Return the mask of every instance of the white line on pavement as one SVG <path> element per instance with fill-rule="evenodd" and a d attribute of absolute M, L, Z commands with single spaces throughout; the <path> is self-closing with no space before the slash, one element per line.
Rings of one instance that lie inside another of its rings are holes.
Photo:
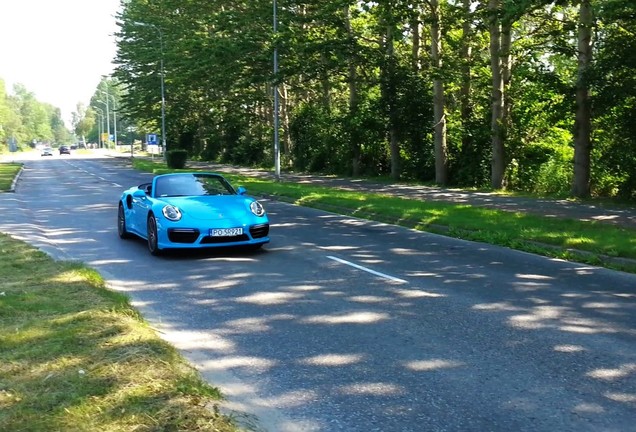
<path fill-rule="evenodd" d="M 382 273 L 368 268 L 333 256 L 326 256 L 330 259 L 338 262 L 355 268 L 372 274 L 395 282 L 404 283 L 408 283 L 407 281 L 399 278 Z"/>

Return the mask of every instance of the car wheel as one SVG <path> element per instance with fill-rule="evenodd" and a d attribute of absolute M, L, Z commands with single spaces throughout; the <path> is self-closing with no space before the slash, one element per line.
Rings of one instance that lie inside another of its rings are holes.
<path fill-rule="evenodd" d="M 127 239 L 131 237 L 130 233 L 126 230 L 126 222 L 124 209 L 122 204 L 120 202 L 118 212 L 118 234 L 121 239 Z"/>
<path fill-rule="evenodd" d="M 161 252 L 158 246 L 158 237 L 157 226 L 155 217 L 151 214 L 148 218 L 147 225 L 147 238 L 148 248 L 151 254 L 155 256 L 160 255 Z"/>

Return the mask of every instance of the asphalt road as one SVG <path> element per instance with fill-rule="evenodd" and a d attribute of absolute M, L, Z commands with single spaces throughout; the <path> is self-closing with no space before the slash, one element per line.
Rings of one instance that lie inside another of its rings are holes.
<path fill-rule="evenodd" d="M 636 275 L 546 258 L 493 246 L 459 240 L 265 200 L 270 215 L 272 242 L 259 252 L 229 250 L 207 253 L 175 253 L 158 259 L 149 255 L 143 241 L 118 239 L 116 228 L 116 204 L 122 189 L 146 181 L 150 176 L 132 171 L 122 162 L 106 158 L 56 157 L 27 161 L 15 193 L 0 194 L 0 230 L 30 242 L 58 258 L 82 261 L 99 270 L 113 289 L 123 291 L 163 337 L 179 348 L 212 384 L 219 386 L 228 398 L 227 408 L 237 410 L 257 430 L 273 432 L 304 431 L 578 431 L 636 431 Z"/>

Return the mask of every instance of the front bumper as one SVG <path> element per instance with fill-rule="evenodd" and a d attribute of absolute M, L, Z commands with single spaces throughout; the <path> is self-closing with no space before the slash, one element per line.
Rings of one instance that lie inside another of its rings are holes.
<path fill-rule="evenodd" d="M 269 242 L 269 223 L 261 223 L 259 224 L 247 225 L 243 226 L 244 230 L 242 235 L 222 237 L 215 237 L 209 236 L 209 228 L 166 227 L 165 229 L 159 229 L 158 244 L 160 249 L 184 248 L 189 249 L 219 247 L 256 245 L 264 244 Z"/>

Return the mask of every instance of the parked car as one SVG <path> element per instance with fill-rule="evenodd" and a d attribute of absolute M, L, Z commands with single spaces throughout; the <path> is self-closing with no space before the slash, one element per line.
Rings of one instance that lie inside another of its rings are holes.
<path fill-rule="evenodd" d="M 255 198 L 247 196 L 245 188 L 239 187 L 235 190 L 222 175 L 214 173 L 186 172 L 160 175 L 154 177 L 151 183 L 146 183 L 127 189 L 121 196 L 118 207 L 118 234 L 123 240 L 134 235 L 146 240 L 150 254 L 157 255 L 167 249 L 187 248 L 192 249 L 234 246 L 246 246 L 256 249 L 269 242 L 269 220 L 264 208 Z"/>
<path fill-rule="evenodd" d="M 43 147 L 41 151 L 41 156 L 53 156 L 53 150 L 52 148 L 47 146 L 48 147 Z"/>
<path fill-rule="evenodd" d="M 70 156 L 71 152 L 70 147 L 64 145 L 59 147 L 59 153 L 60 155 L 65 154 L 69 154 Z"/>

